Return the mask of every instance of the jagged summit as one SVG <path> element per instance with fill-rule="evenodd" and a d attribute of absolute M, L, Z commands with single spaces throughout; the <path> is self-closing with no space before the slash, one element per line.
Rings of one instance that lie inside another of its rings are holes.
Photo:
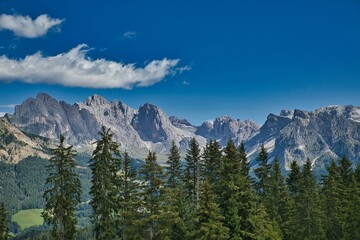
<path fill-rule="evenodd" d="M 311 159 L 314 167 L 323 168 L 328 161 L 346 154 L 352 162 L 360 162 L 360 107 L 352 106 L 326 106 L 312 111 L 296 110 L 282 110 L 279 115 L 269 114 L 265 122 L 261 127 L 256 123 L 250 120 L 234 119 L 228 116 L 217 117 L 212 121 L 205 121 L 199 126 L 193 126 L 189 121 L 174 116 L 168 117 L 164 111 L 156 105 L 145 103 L 136 110 L 131 108 L 121 101 L 109 101 L 99 95 L 92 95 L 84 101 L 71 105 L 63 101 L 58 101 L 45 93 L 40 93 L 34 98 L 29 98 L 15 108 L 15 114 L 7 114 L 3 117 L 10 123 L 23 131 L 51 139 L 57 139 L 61 133 L 67 137 L 69 143 L 78 147 L 85 146 L 92 146 L 91 143 L 98 138 L 98 132 L 102 125 L 112 129 L 115 139 L 119 144 L 121 149 L 126 150 L 135 157 L 143 158 L 149 150 L 156 151 L 160 159 L 165 160 L 172 141 L 176 141 L 183 154 L 191 139 L 195 137 L 202 147 L 210 140 L 217 140 L 223 147 L 231 137 L 237 145 L 244 141 L 252 165 L 256 164 L 255 159 L 262 143 L 269 151 L 270 161 L 278 155 L 284 169 L 288 169 L 291 161 L 295 160 L 302 164 L 307 158 Z"/>

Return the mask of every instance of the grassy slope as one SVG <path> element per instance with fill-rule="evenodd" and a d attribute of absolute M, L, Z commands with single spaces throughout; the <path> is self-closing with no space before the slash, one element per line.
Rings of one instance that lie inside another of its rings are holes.
<path fill-rule="evenodd" d="M 12 216 L 12 220 L 15 222 L 23 229 L 33 226 L 42 225 L 43 223 L 43 219 L 41 216 L 42 209 L 31 209 L 27 210 L 22 210 Z"/>

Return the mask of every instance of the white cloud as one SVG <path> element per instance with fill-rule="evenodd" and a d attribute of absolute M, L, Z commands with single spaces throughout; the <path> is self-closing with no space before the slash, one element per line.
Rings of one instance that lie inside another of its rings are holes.
<path fill-rule="evenodd" d="M 0 117 L 3 117 L 6 113 L 7 112 L 0 112 Z"/>
<path fill-rule="evenodd" d="M 128 31 L 124 33 L 123 36 L 124 38 L 129 39 L 131 40 L 136 39 L 137 35 L 137 32 L 133 31 Z"/>
<path fill-rule="evenodd" d="M 64 20 L 62 19 L 52 18 L 45 14 L 38 16 L 34 21 L 28 16 L 14 15 L 0 14 L 0 30 L 9 30 L 13 32 L 16 36 L 28 38 L 34 38 L 42 36 L 46 34 L 50 28 L 60 25 Z"/>
<path fill-rule="evenodd" d="M 135 86 L 143 87 L 152 85 L 162 80 L 168 75 L 174 74 L 176 71 L 175 67 L 178 63 L 180 59 L 170 59 L 154 60 L 148 63 L 143 67 L 136 67 L 135 64 L 125 64 L 104 59 L 91 59 L 85 55 L 89 50 L 86 44 L 81 44 L 67 52 L 48 57 L 43 56 L 40 52 L 27 56 L 23 59 L 11 59 L 4 55 L 0 56 L 0 81 L 12 82 L 13 81 L 20 81 L 28 83 L 41 83 L 58 84 L 66 86 L 75 87 L 104 88 L 121 88 L 130 89 Z"/>

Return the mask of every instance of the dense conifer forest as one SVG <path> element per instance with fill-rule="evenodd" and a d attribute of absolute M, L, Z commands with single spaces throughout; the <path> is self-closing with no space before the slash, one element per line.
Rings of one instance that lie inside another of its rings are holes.
<path fill-rule="evenodd" d="M 360 166 L 355 166 L 344 156 L 340 159 L 332 160 L 325 174 L 318 179 L 313 175 L 310 159 L 301 167 L 293 160 L 288 176 L 283 176 L 278 158 L 270 162 L 266 149 L 262 147 L 257 159 L 259 163 L 251 170 L 246 157 L 246 149 L 242 143 L 238 149 L 231 139 L 223 149 L 216 141 L 211 141 L 201 150 L 195 139 L 191 140 L 185 159 L 181 159 L 179 148 L 173 143 L 165 166 L 159 166 L 155 152 L 149 152 L 143 163 L 135 165 L 126 152 L 120 152 L 110 129 L 103 128 L 90 161 L 83 155 L 77 155 L 71 147 L 65 147 L 62 139 L 61 144 L 52 151 L 53 157 L 51 162 L 34 157 L 22 161 L 16 165 L 1 164 L 1 190 L 0 229 L 0 239 L 8 239 L 8 230 L 18 234 L 11 239 L 150 239 L 207 239 L 242 239 L 246 240 L 309 239 L 360 239 Z M 9 216 L 20 209 L 45 208 L 43 215 L 47 221 L 45 226 L 30 228 L 20 232 L 17 226 L 10 222 Z M 63 216 L 65 205 L 67 214 Z M 43 184 L 37 186 L 34 182 Z"/>

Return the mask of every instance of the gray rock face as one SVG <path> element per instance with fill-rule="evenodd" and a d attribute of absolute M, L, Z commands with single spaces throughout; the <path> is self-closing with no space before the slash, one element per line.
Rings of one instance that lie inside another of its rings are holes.
<path fill-rule="evenodd" d="M 76 106 L 72 106 L 62 101 L 59 102 L 50 96 L 44 93 L 39 93 L 35 99 L 31 98 L 25 100 L 22 104 L 15 107 L 15 114 L 13 115 L 7 114 L 5 117 L 7 121 L 26 132 L 34 134 L 51 139 L 55 139 L 59 138 L 60 134 L 64 134 L 67 137 L 70 144 L 75 144 L 82 141 L 96 137 L 99 126 L 95 124 L 96 122 L 93 116 L 86 111 L 79 112 Z"/>
<path fill-rule="evenodd" d="M 288 170 L 292 161 L 296 160 L 301 166 L 309 157 L 315 169 L 324 169 L 331 159 L 337 159 L 346 154 L 352 162 L 360 163 L 360 107 L 346 106 L 332 106 L 318 109 L 312 112 L 297 110 L 285 113 L 283 110 L 279 117 L 270 113 L 265 124 L 261 127 L 256 135 L 246 143 L 247 148 L 250 149 L 250 159 L 255 159 L 262 142 L 270 151 L 270 160 L 275 156 L 278 156 L 283 165 L 284 169 Z"/>
<path fill-rule="evenodd" d="M 211 139 L 219 141 L 220 145 L 225 146 L 227 142 L 230 138 L 234 140 L 235 144 L 239 145 L 243 141 L 248 139 L 260 128 L 255 122 L 248 120 L 242 121 L 238 119 L 233 119 L 227 116 L 226 116 L 216 118 L 213 122 L 205 122 L 197 129 L 196 133 L 208 139 Z"/>
<path fill-rule="evenodd" d="M 330 159 L 338 159 L 345 153 L 352 162 L 360 163 L 360 107 L 348 106 L 332 106 L 321 108 L 311 112 L 299 110 L 282 110 L 279 115 L 269 114 L 265 123 L 260 127 L 255 123 L 249 120 L 242 121 L 225 116 L 217 118 L 213 121 L 207 121 L 197 127 L 190 124 L 187 120 L 174 117 L 168 118 L 164 112 L 156 106 L 148 103 L 135 110 L 131 108 L 122 102 L 109 101 L 98 95 L 91 96 L 83 103 L 78 103 L 70 105 L 62 101 L 58 101 L 46 94 L 41 93 L 35 98 L 29 98 L 20 105 L 16 106 L 14 115 L 9 114 L 5 115 L 4 119 L 21 130 L 51 139 L 58 139 L 60 134 L 65 135 L 68 143 L 86 151 L 93 149 L 91 143 L 98 138 L 98 132 L 102 125 L 112 129 L 115 140 L 119 143 L 121 150 L 128 150 L 133 157 L 143 158 L 148 150 L 157 151 L 160 160 L 165 160 L 172 141 L 176 142 L 184 154 L 192 138 L 196 139 L 202 148 L 211 138 L 218 141 L 223 147 L 231 137 L 237 145 L 244 141 L 252 167 L 256 164 L 255 159 L 262 143 L 268 150 L 271 162 L 274 157 L 278 155 L 284 170 L 289 168 L 291 161 L 296 160 L 301 165 L 309 158 L 312 162 L 314 168 L 323 169 Z"/>

